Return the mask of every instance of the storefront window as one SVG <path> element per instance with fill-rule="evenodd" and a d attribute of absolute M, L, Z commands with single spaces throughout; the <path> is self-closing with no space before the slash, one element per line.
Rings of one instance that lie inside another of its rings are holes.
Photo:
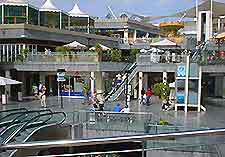
<path fill-rule="evenodd" d="M 71 24 L 70 23 L 71 27 L 71 30 L 79 32 L 87 32 L 88 24 L 88 18 L 86 17 L 70 17 L 71 21 L 70 20 Z"/>
<path fill-rule="evenodd" d="M 25 23 L 26 21 L 26 6 L 4 6 L 4 23 L 7 24 L 12 24 Z"/>
<path fill-rule="evenodd" d="M 68 29 L 68 15 L 67 15 L 63 13 L 62 14 L 62 29 Z"/>
<path fill-rule="evenodd" d="M 0 24 L 2 24 L 2 5 L 0 5 Z"/>
<path fill-rule="evenodd" d="M 60 20 L 60 13 L 58 12 L 42 12 L 44 11 L 40 12 L 40 22 L 41 26 L 43 26 L 51 28 L 58 28 L 59 30 L 60 26 L 59 28 Z"/>
<path fill-rule="evenodd" d="M 29 24 L 36 25 L 38 25 L 38 10 L 37 10 L 33 8 L 29 7 L 29 14 L 28 12 L 29 18 Z"/>

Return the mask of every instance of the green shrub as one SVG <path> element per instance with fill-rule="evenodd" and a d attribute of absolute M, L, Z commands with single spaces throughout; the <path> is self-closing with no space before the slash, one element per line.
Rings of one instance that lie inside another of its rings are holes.
<path fill-rule="evenodd" d="M 122 51 L 118 49 L 112 49 L 111 52 L 110 56 L 111 60 L 112 61 L 116 62 L 120 62 L 122 57 Z"/>
<path fill-rule="evenodd" d="M 162 118 L 160 118 L 159 125 L 169 125 L 169 122 Z"/>
<path fill-rule="evenodd" d="M 30 52 L 29 53 L 29 49 L 25 48 L 26 49 L 21 49 L 20 53 L 17 57 L 18 60 L 22 62 L 24 62 L 27 58 L 28 57 Z"/>
<path fill-rule="evenodd" d="M 70 50 L 68 47 L 58 46 L 55 48 L 55 51 L 62 55 L 68 55 L 66 54 L 71 51 Z"/>
<path fill-rule="evenodd" d="M 130 54 L 131 58 L 135 60 L 137 56 L 138 53 L 139 55 L 140 51 L 139 49 L 131 49 L 131 50 Z"/>
<path fill-rule="evenodd" d="M 161 100 L 168 100 L 169 95 L 170 91 L 170 89 L 168 83 L 164 83 L 160 82 L 162 83 L 157 83 L 154 85 L 153 94 L 160 97 Z"/>

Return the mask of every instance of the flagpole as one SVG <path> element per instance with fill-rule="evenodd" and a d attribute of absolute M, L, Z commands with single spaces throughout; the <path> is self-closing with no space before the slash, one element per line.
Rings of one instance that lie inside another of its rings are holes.
<path fill-rule="evenodd" d="M 196 0 L 196 31 L 197 37 L 198 35 L 199 31 L 198 33 L 198 26 L 199 28 L 198 24 L 199 26 L 198 19 L 199 21 L 198 14 L 198 0 Z M 198 37 L 197 38 L 197 46 L 198 44 Z"/>
<path fill-rule="evenodd" d="M 211 38 L 213 35 L 213 0 L 211 0 L 211 30 L 210 28 L 211 34 Z"/>

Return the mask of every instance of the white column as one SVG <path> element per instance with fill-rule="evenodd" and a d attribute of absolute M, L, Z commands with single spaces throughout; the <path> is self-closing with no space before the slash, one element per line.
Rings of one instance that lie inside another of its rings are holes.
<path fill-rule="evenodd" d="M 29 24 L 29 6 L 26 6 L 26 24 Z"/>
<path fill-rule="evenodd" d="M 35 51 L 37 55 L 37 53 L 38 49 L 36 44 L 35 47 Z"/>
<path fill-rule="evenodd" d="M 3 45 L 3 62 L 7 61 L 6 60 L 6 56 L 5 49 L 6 45 L 4 43 Z"/>
<path fill-rule="evenodd" d="M 40 15 L 40 11 L 38 11 L 38 24 L 40 27 L 40 20 L 41 22 Z"/>
<path fill-rule="evenodd" d="M 219 33 L 221 30 L 221 20 L 222 19 L 218 18 L 218 23 L 217 27 L 219 28 L 217 28 Z"/>
<path fill-rule="evenodd" d="M 167 72 L 163 72 L 163 83 L 167 83 Z"/>
<path fill-rule="evenodd" d="M 70 30 L 70 16 L 68 16 L 68 30 Z"/>
<path fill-rule="evenodd" d="M 141 93 L 143 86 L 143 72 L 139 72 L 139 102 L 141 101 Z M 139 103 L 139 104 L 140 104 L 141 103 Z"/>
<path fill-rule="evenodd" d="M 135 28 L 133 36 L 133 40 L 135 43 L 137 36 L 137 30 Z"/>
<path fill-rule="evenodd" d="M 128 28 L 125 28 L 124 31 L 124 43 L 128 43 L 129 35 L 128 37 L 129 33 Z"/>
<path fill-rule="evenodd" d="M 6 45 L 6 62 L 9 62 L 9 45 Z"/>
<path fill-rule="evenodd" d="M 88 27 L 87 32 L 89 35 L 90 31 L 90 17 L 88 15 Z"/>
<path fill-rule="evenodd" d="M 201 110 L 201 91 L 202 87 L 201 89 L 202 85 L 202 68 L 203 67 L 199 66 L 199 74 L 198 87 L 198 112 L 202 111 Z"/>
<path fill-rule="evenodd" d="M 15 43 L 14 48 L 14 52 L 15 62 L 17 59 L 17 45 Z"/>
<path fill-rule="evenodd" d="M 8 96 L 11 96 L 11 85 L 7 85 L 6 88 L 6 92 L 8 92 Z M 10 71 L 8 70 L 6 70 L 5 73 L 5 77 L 11 79 Z"/>
<path fill-rule="evenodd" d="M 187 56 L 186 71 L 185 86 L 185 112 L 188 112 L 188 100 L 189 86 L 189 71 L 190 61 L 190 57 L 188 54 Z"/>
<path fill-rule="evenodd" d="M 94 72 L 91 72 L 91 78 L 90 76 L 91 84 L 91 95 L 93 95 L 95 90 L 95 76 Z"/>
<path fill-rule="evenodd" d="M 10 59 L 11 57 L 10 61 L 13 62 L 13 46 L 14 45 L 10 44 Z"/>
<path fill-rule="evenodd" d="M 2 24 L 4 24 L 4 3 L 2 6 L 2 18 L 1 21 L 2 19 Z"/>
<path fill-rule="evenodd" d="M 62 29 L 62 12 L 60 10 L 60 29 Z"/>
<path fill-rule="evenodd" d="M 69 97 L 71 94 L 71 87 L 70 89 L 71 84 L 70 79 L 70 75 L 69 77 Z"/>

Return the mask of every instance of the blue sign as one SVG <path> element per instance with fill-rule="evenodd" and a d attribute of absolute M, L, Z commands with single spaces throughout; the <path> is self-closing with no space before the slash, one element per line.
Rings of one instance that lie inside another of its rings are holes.
<path fill-rule="evenodd" d="M 185 65 L 178 65 L 177 70 L 177 77 L 185 77 L 186 75 L 186 69 Z"/>

